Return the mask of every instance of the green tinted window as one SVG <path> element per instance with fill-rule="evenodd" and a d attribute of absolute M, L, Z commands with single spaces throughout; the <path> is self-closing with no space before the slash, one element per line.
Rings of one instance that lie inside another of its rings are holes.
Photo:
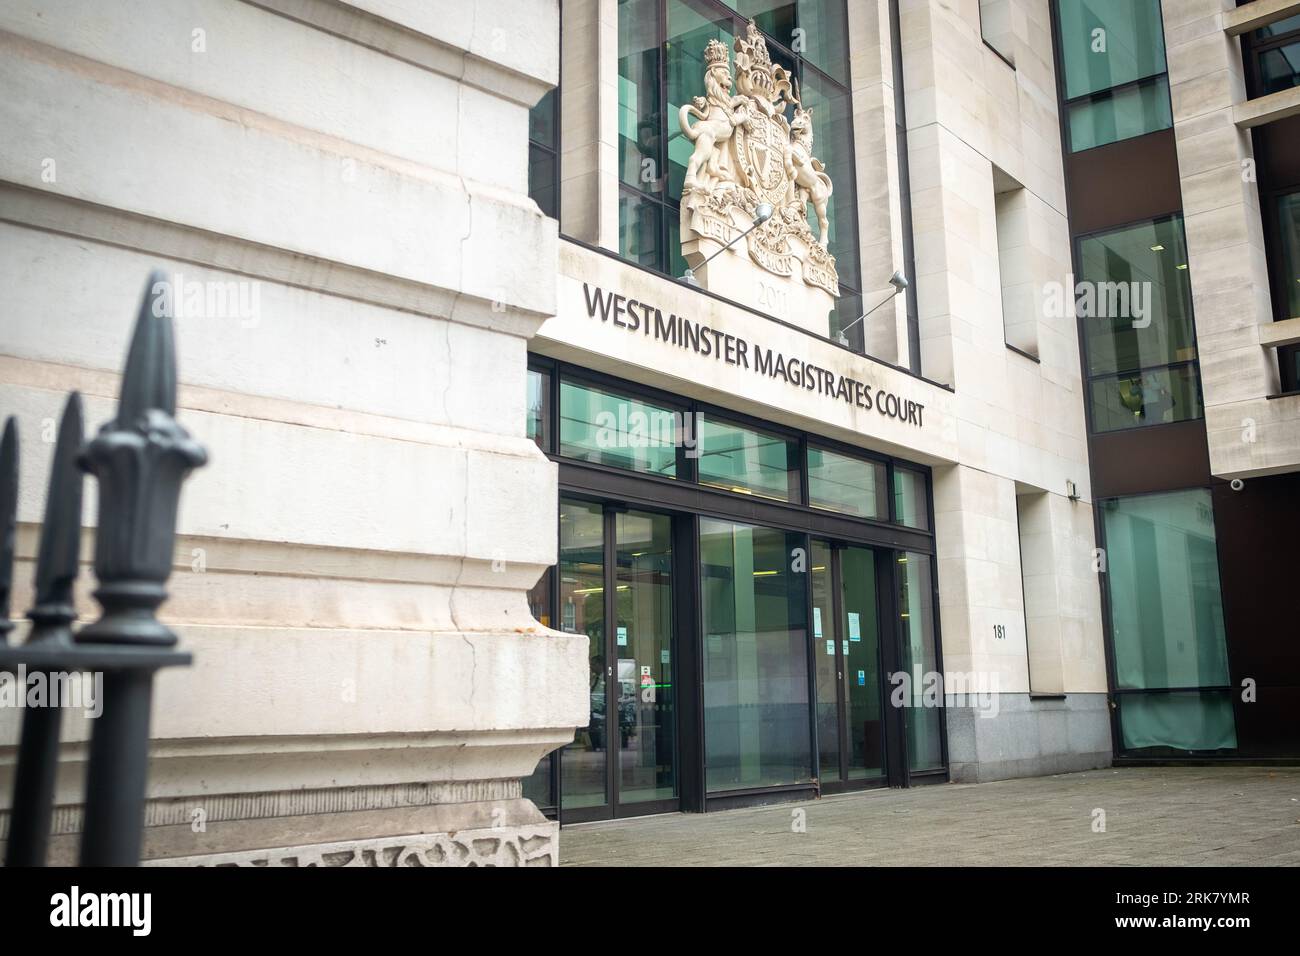
<path fill-rule="evenodd" d="M 618 49 L 618 120 L 620 179 L 626 184 L 648 192 L 656 192 L 661 188 L 662 136 L 659 90 L 660 53 L 658 41 L 658 0 L 626 0 L 618 5 L 619 44 Z"/>
<path fill-rule="evenodd" d="M 927 675 L 939 672 L 934 626 L 931 558 L 927 555 L 907 551 L 897 556 L 899 593 L 898 610 L 903 638 L 902 670 L 908 674 L 910 694 L 904 694 L 904 720 L 906 731 L 909 769 L 913 771 L 936 769 L 943 766 L 941 736 L 940 707 L 927 705 L 925 694 Z"/>
<path fill-rule="evenodd" d="M 595 387 L 563 380 L 560 387 L 560 439 L 559 452 L 562 456 L 604 465 L 671 477 L 676 477 L 676 449 L 680 416 L 674 411 L 642 400 Z"/>
<path fill-rule="evenodd" d="M 1070 148 L 1073 153 L 1172 127 L 1172 112 L 1167 77 L 1160 76 L 1141 84 L 1104 94 L 1091 101 L 1081 101 L 1067 107 Z"/>
<path fill-rule="evenodd" d="M 869 518 L 886 519 L 888 504 L 886 493 L 885 468 L 883 464 L 809 446 L 808 453 L 809 504 L 814 507 Z"/>
<path fill-rule="evenodd" d="M 698 437 L 700 452 L 698 463 L 699 482 L 737 492 L 785 501 L 799 501 L 798 443 L 779 435 L 701 416 Z"/>
<path fill-rule="evenodd" d="M 1191 292 L 1187 265 L 1188 257 L 1181 216 L 1161 221 L 1149 222 L 1083 238 L 1079 242 L 1079 281 L 1084 290 L 1076 309 L 1084 332 L 1089 374 L 1130 371 L 1194 360 L 1197 356 L 1193 325 Z"/>
<path fill-rule="evenodd" d="M 928 529 L 928 507 L 927 480 L 924 474 L 900 467 L 894 467 L 894 478 L 895 520 L 904 525 L 924 530 Z"/>
<path fill-rule="evenodd" d="M 664 206 L 652 198 L 624 188 L 619 195 L 619 231 L 620 253 L 624 258 L 650 268 L 658 269 L 663 268 L 664 259 L 662 220 Z"/>
<path fill-rule="evenodd" d="M 691 3 L 684 0 L 668 0 L 666 7 L 668 38 L 666 49 L 666 83 L 668 99 L 668 178 L 669 196 L 674 200 L 680 200 L 686 166 L 694 149 L 694 143 L 680 132 L 678 118 L 681 107 L 704 93 L 704 54 L 709 41 L 716 39 L 732 49 L 732 16 L 715 10 L 711 5 Z"/>
<path fill-rule="evenodd" d="M 834 187 L 826 206 L 829 225 L 829 249 L 836 259 L 836 267 L 841 281 L 855 288 L 860 284 L 854 211 L 856 203 L 855 174 L 852 147 L 852 106 L 848 91 L 827 82 L 816 74 L 806 71 L 800 82 L 800 94 L 804 107 L 813 113 L 813 154 L 824 163 Z M 813 233 L 819 236 L 819 223 L 811 202 L 807 207 L 808 220 Z"/>
<path fill-rule="evenodd" d="M 722 0 L 747 19 L 752 18 L 764 33 L 803 58 L 841 83 L 848 84 L 847 14 L 845 0 Z"/>
<path fill-rule="evenodd" d="M 1093 378 L 1089 384 L 1093 431 L 1097 433 L 1144 426 L 1199 419 L 1203 417 L 1203 406 L 1195 363 L 1171 368 L 1151 369 L 1133 374 Z"/>
<path fill-rule="evenodd" d="M 804 782 L 812 777 L 807 634 L 808 607 L 805 574 L 792 571 L 790 556 L 794 549 L 807 546 L 805 535 L 708 519 L 700 519 L 700 562 L 703 635 L 704 721 L 707 789 L 711 792 Z"/>
<path fill-rule="evenodd" d="M 1235 747 L 1231 702 L 1220 692 L 1199 693 L 1200 688 L 1224 687 L 1229 679 L 1213 510 L 1209 490 L 1194 490 L 1107 500 L 1101 503 L 1105 538 L 1106 572 L 1116 684 L 1121 689 L 1154 690 L 1162 693 L 1119 695 L 1123 739 L 1127 748 L 1165 747 L 1177 750 L 1211 750 Z M 1197 692 L 1173 695 L 1164 692 L 1173 688 Z"/>
<path fill-rule="evenodd" d="M 1117 686 L 1124 688 L 1162 688 L 1224 685 L 1229 681 L 1213 513 L 1209 490 L 1197 490 L 1105 500 L 1102 505 Z"/>
<path fill-rule="evenodd" d="M 1057 0 L 1060 21 L 1061 49 L 1066 100 L 1096 92 L 1166 72 L 1166 62 L 1160 0 Z"/>
<path fill-rule="evenodd" d="M 551 439 L 549 432 L 549 407 L 550 374 L 544 371 L 529 368 L 527 375 L 526 436 L 531 439 L 544 451 L 550 451 Z"/>

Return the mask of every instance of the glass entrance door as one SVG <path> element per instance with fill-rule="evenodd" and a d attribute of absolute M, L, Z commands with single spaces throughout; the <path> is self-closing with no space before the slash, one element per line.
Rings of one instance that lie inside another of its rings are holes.
<path fill-rule="evenodd" d="M 882 780 L 885 776 L 884 725 L 879 616 L 877 600 L 877 554 L 873 549 L 854 546 L 834 546 L 829 542 L 813 538 L 810 558 L 813 600 L 813 650 L 815 669 L 819 778 L 823 789 L 833 790 Z"/>
<path fill-rule="evenodd" d="M 559 585 L 561 629 L 589 635 L 590 720 L 561 755 L 561 812 L 566 820 L 587 819 L 677 808 L 676 710 L 672 630 L 672 519 L 666 515 L 620 509 L 598 503 L 561 499 Z"/>

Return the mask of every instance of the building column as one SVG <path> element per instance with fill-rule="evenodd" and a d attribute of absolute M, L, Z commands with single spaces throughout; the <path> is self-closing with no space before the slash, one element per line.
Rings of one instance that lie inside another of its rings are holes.
<path fill-rule="evenodd" d="M 524 435 L 527 342 L 556 307 L 557 231 L 527 196 L 527 111 L 558 78 L 556 5 L 528 0 L 465 0 L 459 4 L 230 2 L 148 5 L 148 23 L 124 22 L 116 5 L 15 0 L 0 7 L 0 129 L 0 208 L 0 409 L 18 414 L 24 445 L 15 611 L 27 608 L 50 447 L 40 437 L 70 388 L 84 393 L 89 426 L 111 417 L 132 319 L 151 268 L 169 271 L 187 308 L 175 323 L 180 382 L 177 418 L 211 454 L 183 492 L 170 600 L 158 612 L 196 662 L 158 675 L 144 844 L 145 862 L 268 865 L 556 864 L 558 829 L 521 795 L 520 780 L 587 721 L 587 637 L 546 630 L 530 617 L 525 594 L 556 556 L 557 470 Z M 88 722 L 79 712 L 67 720 L 50 862 L 75 861 Z M 0 812 L 8 808 L 19 710 L 0 710 Z M 96 615 L 84 583 L 78 594 L 83 621 Z"/>
<path fill-rule="evenodd" d="M 560 225 L 564 235 L 616 252 L 619 247 L 618 222 L 619 165 L 618 106 L 618 0 L 565 0 L 562 6 L 560 104 L 561 148 Z"/>
<path fill-rule="evenodd" d="M 1222 15 L 1237 7 L 1233 0 L 1162 1 L 1168 68 L 1188 252 L 1189 279 L 1195 303 L 1196 334 L 1212 473 L 1221 477 L 1251 472 L 1255 450 L 1296 448 L 1294 406 L 1286 402 L 1268 402 L 1265 397 L 1279 392 L 1279 373 L 1275 354 L 1260 345 L 1260 328 L 1273 320 L 1251 134 L 1234 123 L 1234 107 L 1246 99 L 1244 73 L 1238 39 L 1224 33 Z"/>

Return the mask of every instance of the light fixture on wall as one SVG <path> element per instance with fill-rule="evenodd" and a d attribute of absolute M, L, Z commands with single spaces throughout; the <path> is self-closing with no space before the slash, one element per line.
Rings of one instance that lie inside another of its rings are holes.
<path fill-rule="evenodd" d="M 769 203 L 763 202 L 756 206 L 754 219 L 752 225 L 736 236 L 724 246 L 704 260 L 698 268 L 702 269 L 712 260 L 763 223 L 770 219 L 774 211 L 773 206 Z M 700 288 L 699 283 L 695 276 L 693 269 L 687 268 L 681 280 L 693 287 Z"/>
<path fill-rule="evenodd" d="M 1071 479 L 1067 479 L 1066 484 L 1067 498 L 1071 501 L 1079 501 L 1079 496 L 1076 483 Z"/>
<path fill-rule="evenodd" d="M 845 333 L 854 326 L 866 319 L 872 313 L 890 301 L 908 287 L 910 281 L 899 271 L 895 271 L 888 282 L 894 287 L 894 291 L 887 297 L 875 306 L 846 326 L 837 333 L 837 339 L 840 345 L 848 347 L 850 343 Z"/>

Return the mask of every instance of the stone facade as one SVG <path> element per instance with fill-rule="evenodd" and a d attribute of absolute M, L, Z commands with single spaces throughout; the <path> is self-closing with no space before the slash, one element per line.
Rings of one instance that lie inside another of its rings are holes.
<path fill-rule="evenodd" d="M 417 4 L 388 0 L 212 0 L 43 3 L 18 0 L 0 10 L 0 70 L 8 93 L 0 107 L 0 407 L 19 416 L 24 443 L 15 609 L 26 609 L 49 446 L 40 436 L 69 388 L 84 393 L 91 426 L 109 417 L 132 312 L 149 269 L 162 268 L 199 291 L 193 308 L 176 320 L 181 420 L 211 452 L 212 462 L 184 490 L 170 599 L 160 611 L 197 663 L 160 676 L 155 699 L 146 857 L 185 861 L 387 859 L 400 845 L 402 863 L 554 861 L 555 830 L 519 792 L 518 781 L 587 719 L 585 637 L 548 632 L 529 616 L 524 593 L 554 560 L 555 470 L 522 433 L 526 341 L 553 311 L 557 229 L 527 196 L 527 111 L 558 78 L 558 4 L 534 0 Z M 68 860 L 78 827 L 87 723 L 75 715 L 66 725 L 52 858 Z M 0 809 L 10 799 L 17 712 L 0 713 Z M 517 520 L 524 499 L 533 521 Z"/>
<path fill-rule="evenodd" d="M 1300 89 L 1290 89 L 1248 101 L 1238 33 L 1250 26 L 1250 17 L 1279 19 L 1288 14 L 1288 4 L 1259 0 L 1240 9 L 1234 0 L 1162 0 L 1168 67 L 1195 314 L 1197 343 L 1212 474 L 1222 478 L 1245 478 L 1297 471 L 1300 466 L 1300 396 L 1269 399 L 1280 391 L 1275 337 L 1296 335 L 1296 328 L 1274 322 L 1258 188 L 1255 179 L 1251 128 L 1300 110 Z"/>
<path fill-rule="evenodd" d="M 898 371 L 910 361 L 903 296 L 872 314 L 865 327 L 868 358 L 856 358 L 828 343 L 562 240 L 558 315 L 543 326 L 533 351 L 762 418 L 932 466 L 944 668 L 996 676 L 1009 707 L 1024 701 L 1021 722 L 1056 722 L 1050 697 L 1091 702 L 1071 709 L 1089 742 L 1079 765 L 1102 766 L 1109 762 L 1109 718 L 1102 706 L 1107 684 L 1077 332 L 1072 316 L 1051 317 L 1042 299 L 1051 283 L 1065 284 L 1071 269 L 1051 24 L 1047 5 L 1036 0 L 1010 0 L 1001 12 L 1014 68 L 982 41 L 978 2 L 899 0 L 908 150 L 923 379 Z M 876 412 L 830 405 L 729 366 L 703 376 L 692 356 L 658 348 L 587 316 L 582 283 L 603 287 L 731 333 L 761 336 L 764 345 L 797 352 L 822 368 L 860 377 L 925 406 L 923 427 L 913 428 Z M 847 0 L 864 309 L 892 293 L 888 278 L 903 265 L 903 234 L 889 15 L 887 0 Z M 617 191 L 617 130 L 584 114 L 571 121 L 565 111 L 564 155 L 599 161 L 575 178 L 562 171 L 561 232 L 617 252 L 617 231 L 588 231 L 594 206 L 602 223 Z M 565 110 L 570 83 L 585 94 L 617 87 L 617 31 L 565 38 Z M 995 759 L 1000 767 L 1038 773 L 1072 759 L 1066 737 L 1047 733 L 1041 750 Z M 605 0 L 569 0 L 565 20 L 606 23 L 618 15 Z M 599 57 L 571 55 L 570 42 L 585 50 L 598 41 Z"/>

